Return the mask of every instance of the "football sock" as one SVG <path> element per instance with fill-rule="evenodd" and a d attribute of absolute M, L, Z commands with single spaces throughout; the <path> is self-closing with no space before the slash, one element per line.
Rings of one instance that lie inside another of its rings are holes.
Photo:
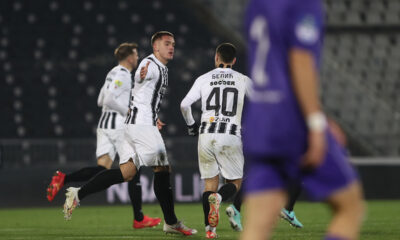
<path fill-rule="evenodd" d="M 296 184 L 292 186 L 291 186 L 288 191 L 289 198 L 287 203 L 285 207 L 286 210 L 289 211 L 293 211 L 295 203 L 297 200 L 302 190 L 301 186 L 300 184 Z"/>
<path fill-rule="evenodd" d="M 88 182 L 82 186 L 80 190 L 78 192 L 78 196 L 79 200 L 81 200 L 88 195 L 94 193 L 107 189 L 109 186 L 120 183 L 124 182 L 124 181 L 121 170 L 119 169 L 111 169 L 109 170 L 103 171 L 99 173 Z"/>
<path fill-rule="evenodd" d="M 163 172 L 155 172 L 154 175 L 154 191 L 162 209 L 165 221 L 168 225 L 173 225 L 173 224 L 177 223 L 177 218 L 174 211 L 174 205 L 172 189 L 170 183 L 170 173 L 166 171 L 161 171 Z"/>
<path fill-rule="evenodd" d="M 87 181 L 98 173 L 104 170 L 106 170 L 106 168 L 102 166 L 97 166 L 93 167 L 89 167 L 83 168 L 77 171 L 66 175 L 64 180 L 64 184 L 65 184 L 69 182 L 74 182 Z"/>
<path fill-rule="evenodd" d="M 132 207 L 133 209 L 134 219 L 137 221 L 142 221 L 144 217 L 142 210 L 142 190 L 140 180 L 140 170 L 139 170 L 132 180 L 128 182 L 128 189 Z"/>
<path fill-rule="evenodd" d="M 227 200 L 235 194 L 237 190 L 235 185 L 232 183 L 227 183 L 220 188 L 218 192 L 221 196 L 222 197 L 222 201 L 226 201 Z"/>
<path fill-rule="evenodd" d="M 204 214 L 205 226 L 208 226 L 209 224 L 208 220 L 208 216 L 210 209 L 208 198 L 211 194 L 215 193 L 216 192 L 208 191 L 207 192 L 203 192 L 202 198 L 203 210 Z"/>
<path fill-rule="evenodd" d="M 324 240 L 349 240 L 347 238 L 337 237 L 329 235 L 328 235 L 326 236 L 325 236 Z"/>
<path fill-rule="evenodd" d="M 236 193 L 233 203 L 234 207 L 240 212 L 241 207 L 243 198 L 243 191 L 241 187 L 237 193 Z"/>

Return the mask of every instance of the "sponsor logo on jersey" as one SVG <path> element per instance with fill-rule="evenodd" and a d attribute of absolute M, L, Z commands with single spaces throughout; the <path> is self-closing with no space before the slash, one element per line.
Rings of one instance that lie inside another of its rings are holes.
<path fill-rule="evenodd" d="M 230 122 L 230 118 L 224 117 L 217 117 L 219 116 L 215 117 L 213 116 L 209 118 L 209 121 L 210 123 L 215 122 L 225 122 L 229 123 Z"/>
<path fill-rule="evenodd" d="M 121 83 L 123 82 L 119 80 L 115 80 L 115 88 L 121 87 L 123 83 Z"/>
<path fill-rule="evenodd" d="M 210 86 L 219 85 L 229 85 L 233 86 L 235 85 L 235 81 L 230 81 L 221 80 L 217 81 L 214 81 L 210 82 Z"/>

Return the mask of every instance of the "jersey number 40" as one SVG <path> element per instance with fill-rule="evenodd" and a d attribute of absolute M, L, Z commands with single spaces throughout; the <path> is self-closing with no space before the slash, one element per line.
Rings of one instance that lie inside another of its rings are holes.
<path fill-rule="evenodd" d="M 221 106 L 220 95 L 221 91 L 220 87 L 216 87 L 214 88 L 213 88 L 206 102 L 206 110 L 214 110 L 215 112 L 215 116 L 219 116 L 220 113 L 225 116 L 231 117 L 236 115 L 237 107 L 238 95 L 238 91 L 236 88 L 232 88 L 228 87 L 223 89 L 222 92 L 222 104 Z M 234 99 L 229 99 L 232 104 L 232 105 L 230 112 L 227 108 L 228 102 L 228 97 Z M 214 99 L 213 103 L 211 103 L 213 99 Z"/>

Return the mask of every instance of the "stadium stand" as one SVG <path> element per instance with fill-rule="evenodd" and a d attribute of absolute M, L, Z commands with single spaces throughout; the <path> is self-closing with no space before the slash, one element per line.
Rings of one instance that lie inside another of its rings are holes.
<path fill-rule="evenodd" d="M 168 123 L 165 135 L 178 136 L 186 133 L 179 111 L 179 102 L 183 98 L 194 79 L 212 66 L 214 47 L 220 42 L 219 38 L 209 34 L 206 28 L 193 19 L 189 12 L 173 0 L 136 2 L 123 0 L 115 2 L 90 0 L 67 2 L 49 0 L 36 3 L 21 1 L 1 1 L 0 6 L 1 33 L 0 38 L 0 74 L 4 77 L 1 86 L 1 99 L 4 104 L 6 114 L 0 132 L 1 138 L 82 138 L 93 137 L 100 111 L 96 104 L 97 95 L 107 73 L 115 63 L 112 53 L 115 47 L 123 41 L 134 41 L 140 44 L 140 56 L 143 57 L 151 53 L 150 38 L 155 31 L 168 30 L 176 34 L 176 59 L 169 64 L 170 80 L 169 95 L 164 103 L 163 112 L 170 112 L 175 114 L 161 114 L 162 120 Z M 152 11 L 155 14 L 144 14 Z"/>

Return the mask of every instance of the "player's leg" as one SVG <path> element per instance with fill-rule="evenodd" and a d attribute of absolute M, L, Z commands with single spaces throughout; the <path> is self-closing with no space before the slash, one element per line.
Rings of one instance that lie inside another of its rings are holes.
<path fill-rule="evenodd" d="M 152 218 L 148 216 L 143 214 L 142 209 L 142 190 L 140 180 L 140 169 L 139 169 L 136 174 L 131 181 L 128 182 L 128 189 L 134 216 L 133 224 L 133 228 L 138 229 L 148 227 L 152 227 L 157 225 L 160 224 L 161 220 L 160 218 Z"/>
<path fill-rule="evenodd" d="M 110 169 L 114 158 L 115 158 L 116 150 L 112 141 L 112 132 L 106 130 L 98 128 L 97 131 L 97 141 L 96 148 L 97 166 L 87 167 L 81 169 L 72 173 L 68 174 L 62 173 L 61 171 L 57 171 L 47 189 L 47 197 L 49 201 L 52 201 L 60 189 L 67 183 L 72 182 L 76 182 L 87 181 L 100 172 L 106 169 Z"/>
<path fill-rule="evenodd" d="M 269 191 L 252 193 L 246 196 L 245 199 L 246 213 L 244 221 L 244 229 L 241 235 L 240 239 L 245 240 L 249 239 L 256 240 L 262 240 L 269 239 L 273 229 L 276 224 L 278 218 L 277 218 L 286 200 L 286 193 L 282 190 L 271 190 Z"/>
<path fill-rule="evenodd" d="M 230 224 L 233 230 L 238 231 L 242 231 L 243 229 L 241 222 L 241 216 L 240 212 L 243 198 L 243 188 L 240 188 L 237 192 L 234 198 L 233 203 L 226 208 L 226 213 L 228 217 Z"/>
<path fill-rule="evenodd" d="M 204 178 L 205 184 L 204 189 L 202 197 L 202 201 L 204 217 L 204 221 L 206 234 L 206 238 L 217 238 L 216 229 L 219 219 L 219 207 L 222 196 L 216 194 L 218 188 L 219 182 L 219 175 L 215 176 L 210 178 Z M 212 223 L 212 227 L 210 223 L 210 219 Z"/>
<path fill-rule="evenodd" d="M 132 180 L 137 171 L 132 159 L 136 159 L 136 155 L 131 146 L 124 141 L 121 147 L 120 158 L 120 168 L 107 170 L 101 172 L 94 177 L 88 182 L 80 188 L 68 188 L 66 196 L 67 196 L 64 206 L 64 216 L 66 219 L 70 219 L 73 211 L 79 204 L 82 199 L 88 195 L 103 190 L 107 189 L 111 185 L 120 183 Z"/>
<path fill-rule="evenodd" d="M 219 175 L 220 173 L 218 164 L 216 158 L 214 154 L 215 148 L 214 150 L 215 136 L 212 134 L 200 134 L 198 142 L 198 156 L 199 170 L 202 178 L 205 182 L 204 190 L 202 196 L 202 200 L 206 238 L 217 238 L 216 227 L 218 222 L 219 212 L 219 203 L 222 197 L 216 194 L 218 189 L 219 181 Z M 210 212 L 211 214 L 211 218 L 213 226 L 210 226 L 209 219 Z M 210 208 L 210 199 L 213 203 L 212 211 Z"/>
<path fill-rule="evenodd" d="M 80 188 L 73 187 L 67 188 L 66 199 L 64 206 L 64 216 L 66 219 L 70 219 L 73 211 L 85 197 L 89 195 L 106 189 L 112 185 L 124 182 L 124 178 L 120 169 L 112 169 L 108 170 L 104 170 L 96 175 L 89 181 Z"/>
<path fill-rule="evenodd" d="M 197 233 L 197 230 L 190 228 L 186 226 L 182 222 L 178 220 L 175 213 L 174 204 L 173 193 L 170 181 L 170 170 L 169 166 L 159 166 L 153 167 L 154 175 L 154 191 L 162 210 L 165 222 L 163 227 L 163 231 L 167 233 L 171 233 L 187 235 L 192 235 Z"/>
<path fill-rule="evenodd" d="M 165 222 L 162 230 L 167 233 L 176 233 L 186 235 L 192 235 L 198 232 L 195 229 L 191 229 L 185 226 L 182 222 L 178 220 L 175 214 L 174 208 L 173 193 L 170 181 L 170 171 L 168 159 L 164 142 L 160 133 L 156 126 L 152 126 L 129 124 L 125 135 L 127 140 L 135 151 L 138 156 L 133 160 L 140 165 L 137 166 L 146 166 L 153 167 L 154 177 L 154 191 L 163 212 Z"/>
<path fill-rule="evenodd" d="M 153 168 L 154 174 L 154 191 L 157 198 L 159 202 L 164 215 L 164 219 L 167 224 L 172 225 L 178 222 L 177 218 L 175 214 L 174 207 L 173 194 L 170 182 L 170 172 L 168 166 L 159 166 Z"/>
<path fill-rule="evenodd" d="M 358 239 L 360 229 L 362 220 L 364 213 L 364 206 L 362 192 L 361 187 L 359 182 L 354 182 L 344 189 L 339 191 L 330 197 L 327 202 L 331 206 L 333 213 L 333 217 L 329 226 L 325 240 L 351 240 Z"/>
<path fill-rule="evenodd" d="M 330 240 L 349 240 L 358 239 L 359 232 L 364 212 L 364 207 L 362 190 L 357 174 L 352 166 L 351 166 L 342 146 L 338 144 L 330 132 L 327 133 L 327 146 L 326 155 L 321 165 L 310 173 L 303 176 L 303 186 L 307 191 L 310 196 L 316 200 L 322 200 L 327 201 L 332 208 L 333 212 L 333 217 L 327 231 L 327 235 L 325 239 Z"/>
<path fill-rule="evenodd" d="M 301 193 L 302 189 L 301 184 L 295 183 L 288 188 L 288 201 L 284 209 L 282 209 L 281 213 L 281 217 L 287 221 L 294 227 L 299 228 L 303 228 L 303 225 L 297 218 L 294 211 L 294 206 L 297 200 Z"/>
<path fill-rule="evenodd" d="M 90 180 L 94 176 L 103 170 L 110 169 L 113 162 L 108 153 L 99 156 L 97 160 L 98 166 L 86 167 L 72 173 L 66 174 L 60 171 L 56 171 L 55 175 L 52 178 L 51 182 L 48 186 L 47 191 L 47 197 L 49 201 L 52 201 L 61 188 L 66 184 L 70 182 L 81 182 Z"/>

